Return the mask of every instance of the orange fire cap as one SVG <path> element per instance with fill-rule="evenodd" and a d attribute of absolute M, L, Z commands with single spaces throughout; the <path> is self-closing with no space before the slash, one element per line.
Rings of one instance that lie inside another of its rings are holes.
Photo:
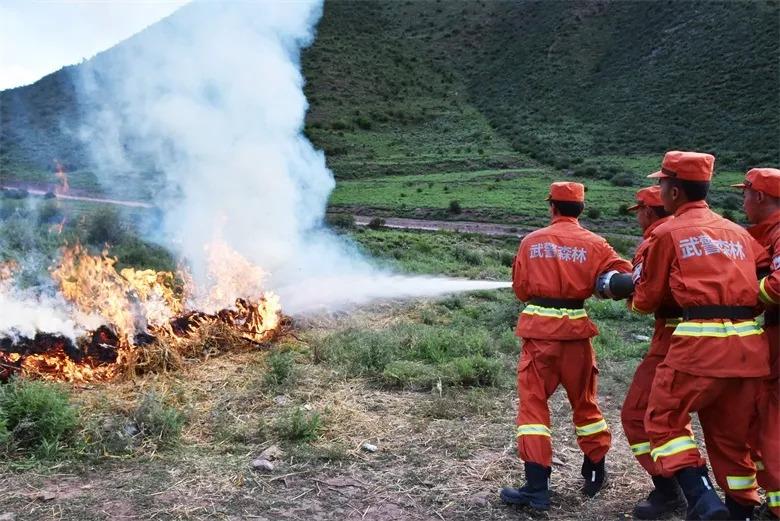
<path fill-rule="evenodd" d="M 547 200 L 551 200 L 573 202 L 584 202 L 585 198 L 585 189 L 584 184 L 572 182 L 555 182 L 550 185 L 550 191 Z"/>
<path fill-rule="evenodd" d="M 682 180 L 695 181 L 708 181 L 712 178 L 715 159 L 712 155 L 704 153 L 681 151 L 670 151 L 665 154 L 662 164 L 661 170 L 647 176 L 650 178 L 674 178 Z"/>
<path fill-rule="evenodd" d="M 745 188 L 750 188 L 754 190 L 762 192 L 773 197 L 780 197 L 780 169 L 772 168 L 753 168 L 748 171 L 743 183 L 731 185 L 733 187 L 744 189 Z"/>
<path fill-rule="evenodd" d="M 637 204 L 628 208 L 627 211 L 635 211 L 642 207 L 652 207 L 663 206 L 663 203 L 660 197 L 660 186 L 654 184 L 654 186 L 643 188 L 636 192 L 635 197 Z"/>

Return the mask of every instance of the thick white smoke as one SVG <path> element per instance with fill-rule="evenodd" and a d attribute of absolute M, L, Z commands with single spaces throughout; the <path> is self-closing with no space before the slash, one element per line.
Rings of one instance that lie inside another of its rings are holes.
<path fill-rule="evenodd" d="M 206 246 L 216 237 L 269 272 L 268 286 L 281 294 L 283 306 L 288 313 L 324 306 L 366 302 L 375 298 L 426 295 L 486 287 L 482 284 L 444 279 L 407 278 L 380 273 L 347 244 L 322 227 L 327 200 L 335 182 L 322 154 L 302 134 L 307 107 L 299 61 L 301 49 L 310 44 L 322 9 L 321 0 L 193 3 L 117 48 L 103 53 L 83 68 L 82 91 L 91 115 L 82 135 L 90 142 L 104 179 L 113 184 L 138 182 L 139 177 L 129 174 L 143 169 L 160 173 L 165 181 L 154 197 L 165 213 L 161 240 L 180 254 L 192 267 L 196 282 L 206 286 Z"/>

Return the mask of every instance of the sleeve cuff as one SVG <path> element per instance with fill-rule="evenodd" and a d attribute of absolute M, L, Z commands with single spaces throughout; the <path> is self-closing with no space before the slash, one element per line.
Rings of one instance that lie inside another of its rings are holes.
<path fill-rule="evenodd" d="M 780 304 L 780 302 L 773 299 L 771 297 L 767 291 L 766 282 L 768 277 L 763 277 L 759 282 L 759 294 L 760 300 L 766 304 L 773 305 Z"/>
<path fill-rule="evenodd" d="M 652 313 L 652 311 L 646 311 L 639 308 L 632 302 L 631 305 L 631 309 L 632 311 L 643 315 L 647 315 Z"/>

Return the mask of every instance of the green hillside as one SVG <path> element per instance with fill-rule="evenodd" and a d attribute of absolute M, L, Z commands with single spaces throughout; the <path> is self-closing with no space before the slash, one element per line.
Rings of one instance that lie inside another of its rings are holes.
<path fill-rule="evenodd" d="M 362 0 L 327 0 L 315 43 L 302 57 L 310 105 L 306 131 L 316 145 L 324 149 L 337 178 L 351 178 L 400 174 L 407 175 L 537 166 L 541 163 L 560 168 L 575 168 L 583 161 L 597 164 L 602 157 L 655 155 L 671 148 L 692 148 L 715 152 L 721 164 L 739 169 L 752 164 L 780 164 L 780 4 L 776 1 L 727 2 L 697 1 L 632 2 L 620 1 L 531 2 L 428 0 L 385 2 Z M 95 190 L 92 168 L 74 131 L 81 119 L 71 77 L 78 66 L 65 68 L 27 87 L 0 92 L 0 180 L 50 180 L 55 157 L 80 174 L 73 180 L 77 188 Z"/>

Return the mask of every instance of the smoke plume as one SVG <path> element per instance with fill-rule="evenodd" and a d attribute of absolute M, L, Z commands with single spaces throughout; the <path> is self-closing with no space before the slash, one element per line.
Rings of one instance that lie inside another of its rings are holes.
<path fill-rule="evenodd" d="M 405 297 L 501 286 L 506 284 L 403 277 L 380 272 L 342 240 L 323 227 L 324 210 L 335 181 L 322 152 L 315 149 L 302 133 L 307 108 L 300 65 L 301 50 L 312 43 L 323 6 L 319 0 L 288 2 L 193 3 L 139 35 L 102 54 L 82 68 L 81 93 L 91 115 L 82 133 L 90 145 L 107 184 L 138 183 L 144 172 L 156 172 L 164 182 L 148 181 L 154 188 L 153 200 L 165 213 L 159 240 L 186 259 L 199 286 L 208 288 L 207 253 L 204 246 L 218 239 L 268 272 L 266 285 L 280 292 L 285 310 L 294 312 L 326 305 L 355 304 L 382 297 Z"/>

